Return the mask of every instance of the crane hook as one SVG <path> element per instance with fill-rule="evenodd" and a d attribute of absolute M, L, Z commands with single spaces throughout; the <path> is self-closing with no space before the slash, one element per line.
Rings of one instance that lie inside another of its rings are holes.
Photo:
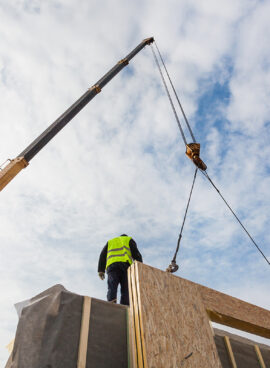
<path fill-rule="evenodd" d="M 166 270 L 166 272 L 172 273 L 176 272 L 179 268 L 179 266 L 177 265 L 175 260 L 172 260 L 171 263 Z"/>

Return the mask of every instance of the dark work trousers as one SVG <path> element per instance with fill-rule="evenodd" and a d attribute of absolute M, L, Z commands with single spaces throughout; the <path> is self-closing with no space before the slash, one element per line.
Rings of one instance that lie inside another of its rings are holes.
<path fill-rule="evenodd" d="M 129 264 L 128 263 L 120 262 L 116 262 L 109 266 L 107 270 L 108 278 L 108 287 L 107 300 L 110 301 L 115 301 L 116 303 L 118 286 L 120 283 L 121 287 L 121 298 L 120 303 L 124 305 L 129 305 L 128 282 L 127 270 L 129 266 Z"/>

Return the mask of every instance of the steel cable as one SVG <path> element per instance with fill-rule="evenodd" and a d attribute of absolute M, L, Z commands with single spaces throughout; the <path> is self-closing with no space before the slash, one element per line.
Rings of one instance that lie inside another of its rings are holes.
<path fill-rule="evenodd" d="M 214 188 L 218 193 L 222 199 L 233 215 L 246 233 L 250 239 L 257 249 L 261 254 L 268 264 L 269 266 L 270 264 L 270 262 L 252 237 L 246 228 L 236 214 L 228 203 L 223 196 L 219 190 L 213 182 L 207 173 L 207 172 L 200 170 L 203 174 L 209 181 Z"/>
<path fill-rule="evenodd" d="M 197 174 L 198 168 L 196 167 L 194 174 L 193 180 L 189 196 L 182 224 L 178 239 L 176 250 L 173 258 L 170 265 L 168 266 L 167 271 L 170 272 L 175 272 L 177 271 L 179 267 L 176 263 L 176 258 L 180 247 L 180 243 L 182 236 L 182 234 L 184 227 L 190 203 L 196 178 Z"/>
<path fill-rule="evenodd" d="M 261 254 L 268 264 L 270 266 L 270 262 L 257 244 L 241 221 L 228 203 L 220 192 L 207 173 L 207 172 L 200 169 L 200 170 L 207 179 L 218 193 L 224 202 L 238 222 L 250 239 L 257 249 Z M 172 108 L 180 131 L 185 145 L 187 145 L 186 138 L 174 105 L 167 85 L 163 74 L 156 54 L 152 44 L 151 43 L 151 47 L 153 55 L 161 76 L 164 86 Z M 171 265 L 168 267 L 167 271 L 172 272 L 177 271 L 178 267 L 176 264 L 176 257 L 180 247 L 180 243 L 185 222 L 190 202 L 197 173 L 198 168 L 196 168 L 191 189 L 183 221 L 180 232 L 176 249 Z M 155 45 L 160 58 L 171 86 L 180 108 L 188 129 L 194 142 L 196 142 L 196 140 L 189 123 L 182 106 L 169 74 L 162 56 L 155 41 Z"/>
<path fill-rule="evenodd" d="M 197 174 L 198 168 L 196 168 L 194 174 L 193 180 L 189 197 L 185 211 L 184 217 L 180 232 L 179 236 L 178 241 L 177 247 L 173 258 L 173 261 L 176 261 L 176 257 L 180 247 L 180 243 L 182 236 L 183 229 L 185 224 L 186 218 L 190 203 L 191 198 L 193 191 L 194 186 Z"/>
<path fill-rule="evenodd" d="M 195 144 L 196 140 L 195 137 L 193 133 L 187 118 L 181 103 L 177 93 L 171 79 L 164 61 L 162 56 L 160 52 L 156 42 L 155 41 L 155 45 L 162 63 L 165 70 L 171 86 L 173 90 L 178 103 L 185 121 L 188 129 L 192 138 L 192 139 Z"/>
<path fill-rule="evenodd" d="M 154 58 L 160 73 L 163 83 L 164 86 L 168 97 L 173 111 L 178 125 L 180 131 L 185 145 L 187 145 L 187 143 L 182 127 L 178 116 L 174 105 L 170 94 L 164 77 L 162 71 L 157 57 L 153 47 L 152 44 L 150 45 L 153 53 Z"/>

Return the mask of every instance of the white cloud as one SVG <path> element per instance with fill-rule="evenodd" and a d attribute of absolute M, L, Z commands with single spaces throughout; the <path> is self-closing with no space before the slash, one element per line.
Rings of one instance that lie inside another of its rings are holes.
<path fill-rule="evenodd" d="M 209 167 L 209 174 L 225 196 L 236 209 L 269 257 L 268 212 L 269 202 L 269 134 L 268 129 L 269 95 L 268 80 L 270 55 L 266 46 L 269 29 L 267 14 L 269 6 L 267 2 L 227 1 L 175 2 L 97 3 L 81 1 L 79 6 L 71 0 L 42 2 L 18 1 L 14 3 L 0 2 L 0 112 L 0 161 L 14 157 L 22 150 L 111 67 L 145 37 L 155 36 L 162 51 L 196 136 L 201 136 L 202 154 Z M 105 299 L 106 285 L 97 278 L 96 270 L 99 253 L 107 239 L 123 232 L 133 235 L 147 263 L 163 269 L 168 266 L 174 251 L 193 175 L 193 165 L 185 157 L 183 144 L 152 59 L 151 50 L 147 47 L 130 64 L 127 70 L 118 75 L 64 130 L 59 133 L 1 193 L 0 217 L 1 279 L 1 328 L 0 345 L 5 346 L 13 336 L 16 324 L 16 314 L 11 304 L 32 296 L 56 283 L 61 283 L 73 291 Z M 179 255 L 182 276 L 229 293 L 237 294 L 251 278 L 254 287 L 262 285 L 257 304 L 267 307 L 266 286 L 269 282 L 267 265 L 256 252 L 209 184 L 199 174 L 194 192 Z M 204 124 L 197 124 L 199 98 L 216 83 L 228 83 L 231 95 L 228 102 L 219 101 L 214 111 L 207 111 Z M 246 287 L 243 299 L 252 300 L 252 290 Z M 215 124 L 215 114 L 220 114 L 225 124 Z M 8 356 L 0 349 L 1 364 Z M 228 72 L 228 61 L 233 71 Z"/>
<path fill-rule="evenodd" d="M 235 60 L 233 77 L 231 81 L 232 103 L 228 111 L 228 115 L 233 124 L 232 129 L 240 129 L 249 134 L 255 135 L 269 118 L 269 112 L 270 108 L 269 101 L 269 81 L 270 77 L 269 56 L 269 50 L 265 46 L 269 40 L 270 32 L 270 27 L 267 21 L 267 18 L 270 10 L 270 6 L 269 2 L 265 1 L 246 17 L 236 37 Z"/>

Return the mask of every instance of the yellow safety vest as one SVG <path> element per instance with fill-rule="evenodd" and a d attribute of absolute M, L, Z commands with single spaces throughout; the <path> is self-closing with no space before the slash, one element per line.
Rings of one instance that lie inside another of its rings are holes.
<path fill-rule="evenodd" d="M 129 244 L 131 237 L 125 236 L 121 236 L 116 238 L 115 238 L 108 241 L 107 259 L 106 262 L 106 269 L 112 264 L 116 262 L 122 262 L 132 264 L 132 258 L 130 249 Z"/>

